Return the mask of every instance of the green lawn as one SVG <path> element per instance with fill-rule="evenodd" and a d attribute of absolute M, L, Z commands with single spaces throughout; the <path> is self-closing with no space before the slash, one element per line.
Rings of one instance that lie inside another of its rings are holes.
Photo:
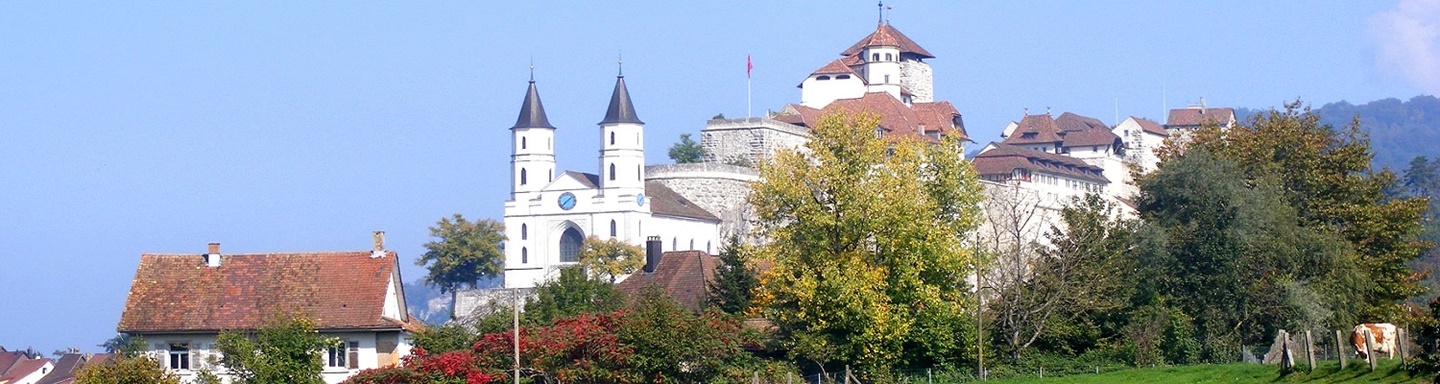
<path fill-rule="evenodd" d="M 1123 383 L 1429 383 L 1433 377 L 1428 375 L 1412 376 L 1401 367 L 1398 360 L 1382 360 L 1379 369 L 1372 373 L 1363 363 L 1357 364 L 1352 361 L 1348 369 L 1340 370 L 1338 362 L 1321 362 L 1314 373 L 1299 372 L 1281 376 L 1277 366 L 1267 366 L 1255 364 L 1206 365 L 1131 369 L 1098 374 L 1076 375 L 1056 378 L 1000 380 L 990 381 L 997 384 L 1026 383 L 1091 383 L 1100 384 Z"/>

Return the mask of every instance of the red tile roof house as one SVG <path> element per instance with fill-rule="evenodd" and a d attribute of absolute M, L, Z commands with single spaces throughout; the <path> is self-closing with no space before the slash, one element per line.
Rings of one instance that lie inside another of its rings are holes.
<path fill-rule="evenodd" d="M 36 356 L 20 351 L 7 351 L 0 346 L 0 384 L 34 384 L 53 371 L 55 366 L 51 359 Z"/>
<path fill-rule="evenodd" d="M 425 326 L 408 314 L 396 252 L 384 250 L 383 232 L 375 232 L 373 250 L 336 252 L 243 254 L 221 254 L 218 243 L 212 243 L 206 254 L 142 254 L 117 331 L 142 337 L 151 347 L 149 352 L 189 382 L 202 368 L 223 374 L 221 368 L 210 364 L 208 357 L 219 357 L 213 346 L 221 331 L 257 329 L 281 313 L 299 314 L 310 319 L 322 335 L 339 339 L 343 343 L 316 356 L 324 362 L 323 378 L 328 383 L 337 383 L 364 369 L 392 366 L 410 351 L 409 335 Z"/>

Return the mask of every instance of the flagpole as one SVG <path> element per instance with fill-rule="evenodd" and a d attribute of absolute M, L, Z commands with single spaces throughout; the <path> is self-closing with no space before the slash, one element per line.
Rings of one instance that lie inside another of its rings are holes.
<path fill-rule="evenodd" d="M 751 70 L 753 67 L 750 56 L 747 52 L 747 118 L 753 118 L 752 105 L 752 100 L 751 93 L 752 95 L 751 76 Z"/>

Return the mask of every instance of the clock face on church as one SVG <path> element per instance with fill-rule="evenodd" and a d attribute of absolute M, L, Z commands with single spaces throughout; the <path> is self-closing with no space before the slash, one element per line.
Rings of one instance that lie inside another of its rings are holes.
<path fill-rule="evenodd" d="M 646 199 L 644 194 L 639 194 L 636 199 L 637 205 L 642 206 L 645 204 Z"/>
<path fill-rule="evenodd" d="M 570 210 L 575 206 L 576 202 L 576 198 L 571 192 L 566 192 L 559 196 L 557 202 L 560 208 L 564 210 Z"/>

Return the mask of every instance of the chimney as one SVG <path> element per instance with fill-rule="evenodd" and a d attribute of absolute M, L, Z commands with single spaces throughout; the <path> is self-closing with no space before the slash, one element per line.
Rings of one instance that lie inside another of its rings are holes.
<path fill-rule="evenodd" d="M 646 249 L 645 264 L 642 270 L 647 274 L 653 273 L 663 257 L 661 252 L 662 242 L 660 236 L 648 236 L 646 242 Z"/>
<path fill-rule="evenodd" d="M 377 258 L 384 257 L 386 253 L 384 241 L 384 231 L 373 231 L 372 242 L 373 248 L 371 258 Z"/>
<path fill-rule="evenodd" d="M 208 252 L 204 255 L 205 257 L 207 267 L 218 267 L 221 265 L 220 243 L 208 243 Z"/>

